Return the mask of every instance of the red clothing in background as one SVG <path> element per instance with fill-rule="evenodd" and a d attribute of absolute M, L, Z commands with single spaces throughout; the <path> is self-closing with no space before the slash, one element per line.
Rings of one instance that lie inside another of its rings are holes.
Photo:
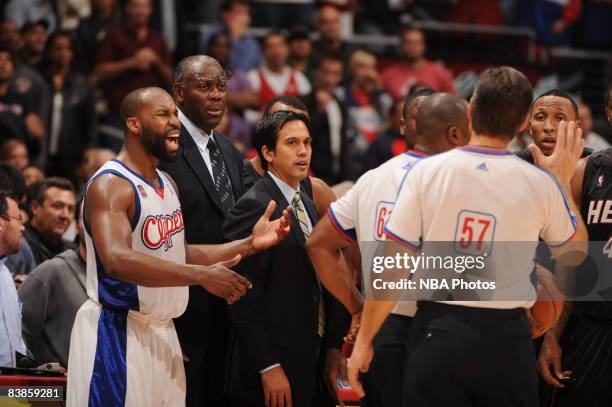
<path fill-rule="evenodd" d="M 428 61 L 424 61 L 419 68 L 407 67 L 403 62 L 393 65 L 383 71 L 382 76 L 384 86 L 386 91 L 392 96 L 394 100 L 403 99 L 412 86 L 418 82 L 421 82 L 438 91 L 446 92 L 454 94 L 456 93 L 452 75 L 447 69 L 435 63 Z"/>
<path fill-rule="evenodd" d="M 140 42 L 135 33 L 126 26 L 107 29 L 105 38 L 98 49 L 98 62 L 115 62 L 133 57 L 138 50 L 149 47 L 166 63 L 172 66 L 172 58 L 169 53 L 164 39 L 160 33 L 150 30 L 147 37 Z M 164 83 L 161 76 L 156 67 L 152 67 L 147 71 L 135 70 L 127 71 L 120 75 L 103 83 L 103 87 L 106 99 L 108 103 L 109 113 L 118 117 L 121 102 L 125 95 L 138 88 L 154 86 L 165 87 L 169 84 Z"/>

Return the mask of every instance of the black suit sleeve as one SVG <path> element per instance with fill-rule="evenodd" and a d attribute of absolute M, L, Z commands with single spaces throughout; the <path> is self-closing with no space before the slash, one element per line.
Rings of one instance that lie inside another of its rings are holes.
<path fill-rule="evenodd" d="M 326 311 L 326 325 L 325 334 L 323 340 L 323 348 L 328 349 L 335 348 L 340 349 L 343 343 L 343 339 L 346 335 L 350 326 L 351 316 L 347 309 L 332 295 L 323 287 L 323 298 Z"/>
<path fill-rule="evenodd" d="M 269 251 L 262 251 L 243 260 L 234 270 L 251 281 L 253 286 L 239 301 L 228 307 L 228 312 L 241 348 L 244 350 L 248 365 L 252 370 L 260 371 L 280 361 L 276 354 L 263 320 L 264 313 L 264 289 L 269 268 Z M 223 237 L 229 241 L 244 238 L 250 235 L 253 226 L 265 211 L 265 207 L 261 204 L 270 200 L 256 199 L 250 195 L 244 197 L 237 202 L 228 215 L 223 227 Z M 274 213 L 273 218 L 281 215 Z"/>

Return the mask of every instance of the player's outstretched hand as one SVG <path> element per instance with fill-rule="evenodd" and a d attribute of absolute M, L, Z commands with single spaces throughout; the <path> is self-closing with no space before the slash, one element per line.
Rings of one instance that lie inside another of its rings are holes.
<path fill-rule="evenodd" d="M 562 372 L 561 367 L 562 351 L 557 339 L 552 333 L 546 333 L 544 340 L 537 362 L 537 369 L 544 380 L 549 384 L 561 388 L 565 387 L 560 380 L 572 375 L 570 371 Z"/>
<path fill-rule="evenodd" d="M 353 349 L 351 356 L 348 360 L 347 364 L 348 370 L 348 376 L 349 382 L 352 388 L 361 399 L 365 396 L 365 392 L 359 380 L 358 376 L 360 372 L 364 373 L 368 371 L 373 355 L 372 343 L 364 343 L 358 340 Z"/>
<path fill-rule="evenodd" d="M 232 304 L 240 299 L 252 286 L 249 280 L 229 269 L 239 263 L 242 256 L 238 255 L 231 259 L 217 263 L 211 266 L 204 267 L 203 280 L 201 285 L 209 292 L 226 300 L 228 304 Z"/>
<path fill-rule="evenodd" d="M 289 233 L 291 226 L 291 206 L 288 206 L 283 212 L 281 217 L 273 221 L 269 220 L 276 207 L 276 202 L 270 201 L 265 212 L 254 226 L 252 230 L 253 244 L 253 248 L 258 251 L 264 250 L 277 244 Z"/>
<path fill-rule="evenodd" d="M 537 165 L 553 173 L 562 184 L 569 185 L 571 178 L 574 173 L 584 147 L 584 141 L 581 128 L 573 121 L 568 122 L 562 121 L 558 127 L 556 144 L 553 153 L 548 157 L 543 154 L 539 147 L 534 144 L 529 145 L 529 149 Z"/>

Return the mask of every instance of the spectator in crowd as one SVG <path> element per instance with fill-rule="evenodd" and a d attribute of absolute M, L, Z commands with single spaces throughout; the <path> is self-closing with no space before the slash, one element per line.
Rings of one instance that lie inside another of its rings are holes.
<path fill-rule="evenodd" d="M 236 113 L 232 111 L 231 107 L 227 105 L 225 113 L 219 124 L 215 129 L 218 132 L 225 135 L 244 156 L 252 147 L 251 136 L 251 128 L 246 120 Z"/>
<path fill-rule="evenodd" d="M 416 133 L 416 118 L 421 104 L 426 97 L 437 92 L 430 88 L 416 88 L 414 85 L 410 93 L 403 101 L 398 101 L 394 104 L 387 131 L 379 137 L 370 147 L 367 158 L 367 169 L 374 168 L 393 157 L 400 154 L 409 149 L 414 149 L 414 140 Z M 403 120 L 407 117 L 407 121 Z"/>
<path fill-rule="evenodd" d="M 349 61 L 349 81 L 343 89 L 341 100 L 345 102 L 349 109 L 350 117 L 357 131 L 356 143 L 355 148 L 359 158 L 363 158 L 370 144 L 374 142 L 378 136 L 384 129 L 384 124 L 392 103 L 391 99 L 383 90 L 381 77 L 376 69 L 377 61 L 374 55 L 361 49 L 353 53 Z M 358 158 L 356 162 L 359 166 L 363 167 L 363 160 Z M 358 175 L 365 169 L 358 168 Z"/>
<path fill-rule="evenodd" d="M 256 27 L 271 27 L 289 29 L 298 25 L 312 27 L 314 13 L 315 11 L 315 0 L 253 0 L 253 19 Z"/>
<path fill-rule="evenodd" d="M 173 74 L 171 57 L 169 53 L 164 39 L 160 33 L 151 29 L 149 25 L 152 9 L 151 0 L 127 0 L 123 8 L 125 20 L 123 26 L 107 29 L 105 38 L 98 49 L 98 63 L 95 69 L 94 74 L 99 81 L 103 82 L 102 85 L 108 105 L 108 111 L 112 118 L 111 123 L 121 128 L 119 117 L 119 109 L 122 99 L 131 91 L 139 88 L 153 86 L 164 87 L 171 82 Z"/>
<path fill-rule="evenodd" d="M 536 32 L 538 42 L 543 45 L 549 46 L 570 45 L 571 37 L 570 29 L 576 22 L 580 16 L 581 0 L 535 0 L 527 2 L 516 2 L 516 20 L 517 25 L 532 27 Z"/>
<path fill-rule="evenodd" d="M 36 264 L 38 265 L 69 249 L 75 248 L 72 244 L 66 241 L 62 237 L 74 219 L 75 201 L 75 191 L 72 183 L 66 179 L 55 177 L 51 177 L 34 184 L 30 188 L 30 205 L 32 217 L 26 227 L 25 237 L 29 244 L 34 254 Z"/>
<path fill-rule="evenodd" d="M 227 96 L 227 101 L 230 106 L 238 109 L 257 108 L 259 105 L 259 97 L 257 93 L 253 91 L 252 87 L 244 71 L 238 68 L 232 70 L 230 79 L 228 83 Z M 224 69 L 228 69 L 228 63 L 230 55 L 231 44 L 229 35 L 225 31 L 220 31 L 215 34 L 211 34 L 208 44 L 206 55 L 213 57 L 219 62 Z"/>
<path fill-rule="evenodd" d="M 22 46 L 19 52 L 20 62 L 41 71 L 41 64 L 47 39 L 47 35 L 48 23 L 44 20 L 39 20 L 34 22 L 29 22 L 23 25 L 21 30 Z"/>
<path fill-rule="evenodd" d="M 274 31 L 267 34 L 263 40 L 263 51 L 264 63 L 262 67 L 254 69 L 248 72 L 247 76 L 253 88 L 259 95 L 259 107 L 260 111 L 272 98 L 282 95 L 289 96 L 297 96 L 306 94 L 311 92 L 311 86 L 308 80 L 302 72 L 293 69 L 286 63 L 288 62 L 289 50 L 286 37 L 280 32 Z"/>
<path fill-rule="evenodd" d="M 21 171 L 24 177 L 26 186 L 28 188 L 37 182 L 42 181 L 45 177 L 44 172 L 40 168 L 35 165 L 30 164 Z"/>
<path fill-rule="evenodd" d="M 23 202 L 26 189 L 25 178 L 17 168 L 4 162 L 0 162 L 0 190 L 8 192 L 20 205 Z M 32 251 L 26 240 L 22 237 L 20 241 L 19 251 L 15 253 L 7 255 L 5 264 L 8 268 L 15 279 L 23 278 L 23 276 L 27 275 L 35 268 L 35 263 Z M 25 222 L 25 217 L 23 214 L 22 217 Z"/>
<path fill-rule="evenodd" d="M 583 132 L 583 136 L 585 139 L 585 147 L 591 148 L 592 150 L 597 151 L 605 149 L 610 147 L 610 143 L 607 141 L 600 135 L 594 132 L 593 131 L 593 123 L 591 109 L 587 104 L 583 103 L 579 103 L 578 107 L 578 111 L 580 123 Z"/>
<path fill-rule="evenodd" d="M 322 55 L 328 54 L 338 56 L 344 61 L 348 61 L 351 55 L 355 50 L 353 46 L 343 41 L 341 34 L 341 14 L 339 9 L 335 6 L 331 4 L 325 4 L 319 10 L 316 19 L 316 28 L 320 38 L 313 45 L 315 62 L 318 66 L 318 61 Z"/>
<path fill-rule="evenodd" d="M 26 168 L 29 164 L 29 156 L 26 144 L 22 140 L 15 138 L 5 141 L 0 148 L 0 161 L 3 161 L 15 167 L 20 171 Z"/>
<path fill-rule="evenodd" d="M 404 152 L 407 150 L 406 136 L 402 134 L 402 127 L 404 100 L 399 100 L 394 103 L 388 122 L 388 129 L 378 137 L 369 147 L 366 157 L 366 170 L 375 168 L 391 158 Z"/>
<path fill-rule="evenodd" d="M 80 163 L 76 170 L 76 174 L 79 179 L 79 193 L 82 197 L 87 182 L 103 164 L 115 157 L 115 153 L 111 150 L 94 146 L 90 146 L 84 150 Z"/>
<path fill-rule="evenodd" d="M 89 75 L 93 73 L 96 61 L 97 51 L 106 34 L 108 28 L 115 27 L 120 24 L 119 8 L 117 5 L 117 0 L 91 0 L 92 12 L 90 17 L 80 20 L 76 32 L 76 37 L 78 40 L 78 51 L 79 59 L 78 64 L 79 68 L 84 74 Z M 96 82 L 94 77 L 92 82 Z"/>
<path fill-rule="evenodd" d="M 56 30 L 58 26 L 57 16 L 55 14 L 54 5 L 54 1 L 50 0 L 11 0 L 6 6 L 4 11 L 5 17 L 16 22 L 17 26 L 21 28 L 26 23 L 43 19 L 48 23 L 48 28 L 51 32 Z"/>
<path fill-rule="evenodd" d="M 349 122 L 348 111 L 346 105 L 338 99 L 334 92 L 342 80 L 343 64 L 339 57 L 329 54 L 321 58 L 316 74 L 314 91 L 302 97 L 304 103 L 310 113 L 310 128 L 313 135 L 312 146 L 312 159 L 310 167 L 314 175 L 324 180 L 327 184 L 332 185 L 353 178 L 353 171 L 352 142 L 354 137 Z"/>
<path fill-rule="evenodd" d="M 205 50 L 209 48 L 211 37 L 219 32 L 224 32 L 228 34 L 230 39 L 230 54 L 227 63 L 227 68 L 233 71 L 239 69 L 246 72 L 259 66 L 261 59 L 261 53 L 259 44 L 255 38 L 247 32 L 251 22 L 250 9 L 250 4 L 248 0 L 224 0 L 221 7 L 221 15 L 222 25 L 218 27 L 214 28 L 203 34 L 201 42 L 201 49 Z"/>
<path fill-rule="evenodd" d="M 17 252 L 20 246 L 20 242 L 24 229 L 17 202 L 4 191 L 0 191 L 0 338 L 0 367 L 16 367 L 16 361 L 15 352 L 26 353 L 26 349 L 22 337 L 22 323 L 20 306 L 12 276 L 5 263 L 7 255 Z"/>
<path fill-rule="evenodd" d="M 395 100 L 404 98 L 409 92 L 415 83 L 421 82 L 437 91 L 445 92 L 456 94 L 456 90 L 453 81 L 453 77 L 450 71 L 439 65 L 426 59 L 425 57 L 426 47 L 425 35 L 421 30 L 411 27 L 406 27 L 401 31 L 400 38 L 400 46 L 402 61 L 387 68 L 382 75 L 385 89 Z"/>
<path fill-rule="evenodd" d="M 73 69 L 74 53 L 73 41 L 71 35 L 64 31 L 57 31 L 50 36 L 45 53 L 43 71 L 49 87 L 53 95 L 50 118 L 48 125 L 48 139 L 46 143 L 47 167 L 47 173 L 75 180 L 74 169 L 81 157 L 86 146 L 93 143 L 96 135 L 96 118 L 94 90 L 85 77 Z"/>
<path fill-rule="evenodd" d="M 305 29 L 298 28 L 291 31 L 288 40 L 290 52 L 290 65 L 292 68 L 301 72 L 312 82 L 314 79 L 314 73 L 316 66 L 313 56 L 312 44 L 309 38 L 308 33 Z"/>
<path fill-rule="evenodd" d="M 76 313 L 83 303 L 87 300 L 86 285 L 86 264 L 87 256 L 82 221 L 77 210 L 77 218 L 79 245 L 77 249 L 64 251 L 55 257 L 40 264 L 28 277 L 18 290 L 18 294 L 22 304 L 22 313 L 23 337 L 28 349 L 36 360 L 40 362 L 57 362 L 67 368 L 71 332 Z"/>
<path fill-rule="evenodd" d="M 77 28 L 80 20 L 90 16 L 91 12 L 91 0 L 56 0 L 57 15 L 59 22 L 58 30 L 73 31 Z"/>
<path fill-rule="evenodd" d="M 22 45 L 22 41 L 20 32 L 18 27 L 15 21 L 8 19 L 0 20 L 0 44 L 11 49 L 15 55 L 18 53 Z"/>
<path fill-rule="evenodd" d="M 15 74 L 14 56 L 10 49 L 0 47 L 0 103 L 4 109 L 11 111 L 18 119 L 12 118 L 16 121 L 15 128 L 25 127 L 27 134 L 18 134 L 14 136 L 24 139 L 28 145 L 30 150 L 38 151 L 40 147 L 40 143 L 45 134 L 45 130 L 43 122 L 37 111 L 36 101 L 32 98 L 33 94 L 29 93 L 30 88 L 33 86 L 33 82 L 24 82 L 16 87 L 11 85 L 18 81 Z M 29 89 L 23 89 L 25 85 Z"/>

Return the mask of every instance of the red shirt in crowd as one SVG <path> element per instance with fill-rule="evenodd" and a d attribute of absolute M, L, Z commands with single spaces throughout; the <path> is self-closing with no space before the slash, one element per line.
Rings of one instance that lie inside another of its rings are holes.
<path fill-rule="evenodd" d="M 143 48 L 150 48 L 166 63 L 172 66 L 172 58 L 168 51 L 165 41 L 160 33 L 150 30 L 144 40 L 139 40 L 135 32 L 126 26 L 110 28 L 106 31 L 106 35 L 98 50 L 98 63 L 119 61 L 133 57 L 137 51 Z M 152 67 L 147 71 L 134 69 L 126 72 L 104 83 L 103 86 L 110 114 L 118 116 L 122 99 L 130 92 L 138 88 L 155 86 L 166 87 L 161 75 L 156 67 Z"/>
<path fill-rule="evenodd" d="M 455 94 L 456 90 L 453 81 L 452 74 L 445 68 L 435 63 L 425 60 L 417 67 L 409 67 L 405 64 L 401 62 L 391 66 L 385 70 L 382 74 L 383 83 L 386 91 L 392 96 L 394 100 L 403 99 L 414 84 L 420 82 L 438 91 Z"/>

